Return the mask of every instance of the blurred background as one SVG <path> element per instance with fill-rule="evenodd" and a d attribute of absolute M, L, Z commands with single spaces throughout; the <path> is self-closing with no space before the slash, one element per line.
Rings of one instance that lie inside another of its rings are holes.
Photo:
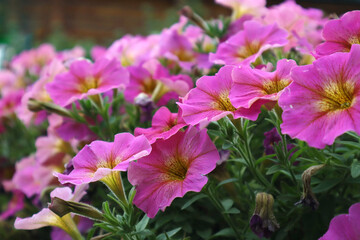
<path fill-rule="evenodd" d="M 178 20 L 178 10 L 185 5 L 189 5 L 197 12 L 206 19 L 212 18 L 222 15 L 230 15 L 230 10 L 215 4 L 213 0 L 30 0 L 0 0 L 0 43 L 12 46 L 15 52 L 31 48 L 45 42 L 49 42 L 55 45 L 58 50 L 72 47 L 76 45 L 81 45 L 87 49 L 94 44 L 108 46 L 115 40 L 127 33 L 134 34 L 147 34 L 160 31 L 163 27 L 167 27 Z M 296 2 L 306 8 L 311 7 L 323 9 L 327 14 L 334 13 L 339 15 L 349 10 L 360 9 L 360 0 L 300 0 Z M 268 6 L 280 3 L 280 0 L 267 0 Z"/>

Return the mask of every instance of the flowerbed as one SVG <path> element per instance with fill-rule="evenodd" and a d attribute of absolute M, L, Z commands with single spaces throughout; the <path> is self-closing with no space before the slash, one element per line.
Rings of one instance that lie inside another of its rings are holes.
<path fill-rule="evenodd" d="M 180 21 L 158 34 L 146 36 L 124 36 L 107 48 L 96 46 L 91 50 L 91 58 L 86 58 L 82 47 L 57 52 L 52 45 L 45 44 L 15 56 L 0 74 L 1 98 L 0 102 L 2 165 L 2 186 L 9 193 L 3 198 L 2 229 L 7 239 L 32 239 L 42 237 L 56 239 L 255 239 L 263 238 L 282 239 L 360 239 L 360 162 L 360 122 L 360 11 L 351 11 L 336 19 L 328 19 L 319 9 L 305 9 L 291 1 L 267 8 L 264 1 L 219 0 L 215 1 L 233 10 L 233 16 L 205 21 L 188 7 L 182 8 Z M 7 224 L 14 224 L 15 229 L 31 230 L 52 226 L 51 234 L 46 230 L 29 232 L 9 230 Z"/>

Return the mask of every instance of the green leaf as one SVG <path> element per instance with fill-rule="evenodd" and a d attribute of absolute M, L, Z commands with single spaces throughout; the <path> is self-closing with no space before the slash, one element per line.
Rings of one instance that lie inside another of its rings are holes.
<path fill-rule="evenodd" d="M 236 208 L 230 208 L 229 210 L 225 211 L 225 213 L 232 214 L 239 214 L 240 212 L 240 210 Z"/>
<path fill-rule="evenodd" d="M 174 229 L 165 233 L 163 233 L 157 236 L 156 239 L 157 240 L 166 240 L 170 237 L 174 236 L 175 234 L 181 230 L 181 227 Z"/>
<path fill-rule="evenodd" d="M 275 157 L 276 157 L 276 154 L 269 154 L 271 155 L 266 155 L 256 160 L 255 165 L 257 165 L 268 159 Z"/>
<path fill-rule="evenodd" d="M 218 237 L 234 237 L 235 235 L 234 231 L 230 228 L 227 228 L 223 229 L 216 233 L 210 238 L 212 239 Z"/>
<path fill-rule="evenodd" d="M 200 194 L 202 193 L 196 195 L 184 204 L 181 209 L 182 210 L 186 209 L 188 207 L 198 200 L 206 197 L 206 195 L 204 194 Z"/>
<path fill-rule="evenodd" d="M 216 189 L 223 185 L 234 182 L 238 182 L 240 180 L 236 178 L 229 178 L 231 179 L 227 179 L 220 182 L 216 187 Z"/>
<path fill-rule="evenodd" d="M 229 210 L 233 205 L 234 201 L 231 199 L 224 199 L 226 200 L 222 200 L 221 203 L 223 206 L 225 211 Z"/>
<path fill-rule="evenodd" d="M 360 144 L 355 142 L 349 141 L 337 141 L 337 142 L 350 148 L 354 148 L 355 149 L 360 150 Z"/>
<path fill-rule="evenodd" d="M 343 178 L 337 178 L 333 179 L 329 179 L 323 180 L 317 186 L 312 189 L 314 193 L 326 192 L 327 191 L 336 185 L 343 180 L 341 179 Z"/>
<path fill-rule="evenodd" d="M 360 162 L 356 159 L 355 158 L 351 166 L 351 176 L 354 178 L 356 178 L 360 176 Z"/>
<path fill-rule="evenodd" d="M 277 172 L 284 169 L 283 168 L 281 165 L 275 165 L 271 167 L 267 170 L 266 175 L 270 175 Z"/>
<path fill-rule="evenodd" d="M 141 231 L 145 229 L 150 219 L 146 214 L 145 214 L 143 218 L 136 224 L 136 231 Z"/>

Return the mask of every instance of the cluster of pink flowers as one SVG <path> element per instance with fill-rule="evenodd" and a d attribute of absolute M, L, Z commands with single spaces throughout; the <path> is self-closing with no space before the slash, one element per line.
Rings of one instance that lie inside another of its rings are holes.
<path fill-rule="evenodd" d="M 182 16 L 179 22 L 157 34 L 144 37 L 127 35 L 116 41 L 108 49 L 97 47 L 92 50 L 92 60 L 84 58 L 84 51 L 78 47 L 68 51 L 58 52 L 50 45 L 45 44 L 36 49 L 24 52 L 14 58 L 9 64 L 8 69 L 0 72 L 0 125 L 9 124 L 9 119 L 20 118 L 27 127 L 48 121 L 47 135 L 39 137 L 36 142 L 36 153 L 17 162 L 13 178 L 2 182 L 6 190 L 15 193 L 10 212 L 4 213 L 0 217 L 6 218 L 22 208 L 25 195 L 37 203 L 43 190 L 50 186 L 58 186 L 51 195 L 68 200 L 79 201 L 85 192 L 72 194 L 70 188 L 60 188 L 61 184 L 70 183 L 79 187 L 83 184 L 100 181 L 106 184 L 120 199 L 125 197 L 121 194 L 120 172 L 127 172 L 128 180 L 136 189 L 134 204 L 152 218 L 169 206 L 176 197 L 182 197 L 189 191 L 200 192 L 207 182 L 206 174 L 214 170 L 220 158 L 218 151 L 206 131 L 207 124 L 228 116 L 231 120 L 241 118 L 256 121 L 262 109 L 266 111 L 276 108 L 282 112 L 281 133 L 306 142 L 310 147 L 321 148 L 333 144 L 337 137 L 348 131 L 353 131 L 360 134 L 360 78 L 360 11 L 348 12 L 339 19 L 327 21 L 319 10 L 302 8 L 291 0 L 270 8 L 265 8 L 265 1 L 227 0 L 217 0 L 218 4 L 234 9 L 230 26 L 232 33 L 220 40 L 210 38 L 200 26 L 188 25 L 188 19 Z M 126 102 L 130 104 L 138 104 L 140 98 L 145 98 L 157 109 L 152 119 L 150 128 L 136 128 L 134 133 L 117 133 L 111 141 L 106 141 L 92 131 L 95 122 L 105 122 L 108 115 L 121 114 L 104 106 L 104 100 L 112 101 L 119 93 L 123 94 Z M 76 234 L 66 226 L 65 221 L 46 208 L 30 219 L 17 219 L 14 226 L 19 229 L 30 229 L 50 225 L 62 228 L 69 234 Z M 75 121 L 72 116 L 64 113 L 83 109 L 84 100 L 90 102 L 103 112 L 93 117 L 79 115 L 85 122 Z M 304 56 L 298 62 L 280 57 L 294 48 Z M 35 112 L 28 109 L 30 100 L 53 108 L 44 108 Z M 264 52 L 276 56 L 276 64 L 264 63 Z M 179 111 L 172 113 L 166 105 L 175 101 Z M 341 239 L 331 237 L 331 230 L 321 239 Z M 350 218 L 358 208 L 356 204 L 350 210 Z M 203 76 L 193 81 L 192 77 L 200 72 Z M 213 75 L 205 75 L 214 72 L 217 66 L 221 68 Z"/>

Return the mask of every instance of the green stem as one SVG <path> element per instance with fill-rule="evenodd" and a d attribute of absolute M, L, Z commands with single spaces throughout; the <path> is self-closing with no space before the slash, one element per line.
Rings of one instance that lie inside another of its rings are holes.
<path fill-rule="evenodd" d="M 229 214 L 225 212 L 225 210 L 222 205 L 219 201 L 218 197 L 215 196 L 214 190 L 212 187 L 212 185 L 208 185 L 208 186 L 209 187 L 205 188 L 205 192 L 213 204 L 216 209 L 220 212 L 227 223 L 232 229 L 234 232 L 236 236 L 236 239 L 244 239 L 239 231 L 239 228 L 233 221 Z"/>

